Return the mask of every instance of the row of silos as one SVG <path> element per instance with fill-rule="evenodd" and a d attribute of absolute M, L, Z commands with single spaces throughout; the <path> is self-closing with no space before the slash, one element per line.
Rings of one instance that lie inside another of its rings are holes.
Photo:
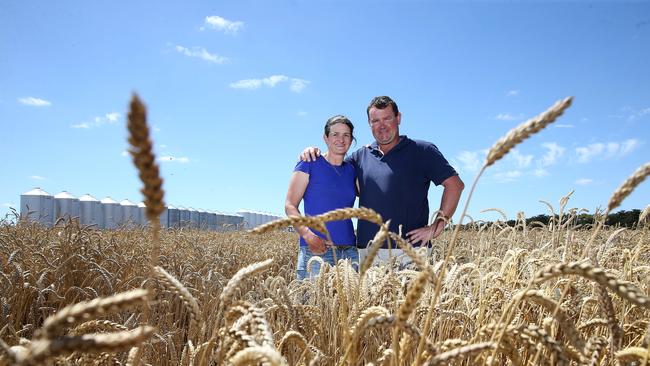
<path fill-rule="evenodd" d="M 99 200 L 88 194 L 77 198 L 65 191 L 53 196 L 38 187 L 20 196 L 21 206 L 20 210 L 21 218 L 38 222 L 51 227 L 60 219 L 77 218 L 82 225 L 92 225 L 98 228 L 114 229 L 123 226 L 133 226 L 146 225 L 148 221 L 145 212 L 145 206 L 143 202 L 137 204 L 126 199 L 118 202 L 109 197 Z M 181 207 L 175 207 L 169 204 L 160 217 L 160 225 L 164 228 L 180 228 L 185 227 L 224 231 L 242 229 L 244 220 L 241 215 Z"/>
<path fill-rule="evenodd" d="M 243 224 L 246 229 L 251 229 L 260 225 L 283 218 L 285 216 L 280 216 L 272 213 L 266 212 L 247 210 L 240 210 L 236 212 L 243 217 Z"/>

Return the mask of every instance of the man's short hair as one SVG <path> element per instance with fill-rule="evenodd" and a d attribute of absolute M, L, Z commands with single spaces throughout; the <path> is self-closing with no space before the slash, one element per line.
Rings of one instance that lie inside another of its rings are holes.
<path fill-rule="evenodd" d="M 388 96 L 378 96 L 373 98 L 367 108 L 367 115 L 369 119 L 369 111 L 371 108 L 384 109 L 389 106 L 392 107 L 395 116 L 397 116 L 399 112 L 397 104 Z"/>

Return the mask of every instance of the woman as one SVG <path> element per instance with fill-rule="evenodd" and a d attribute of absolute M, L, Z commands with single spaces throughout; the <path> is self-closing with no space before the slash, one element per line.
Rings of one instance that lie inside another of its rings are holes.
<path fill-rule="evenodd" d="M 298 162 L 291 177 L 285 203 L 285 211 L 288 216 L 300 215 L 298 207 L 303 199 L 305 215 L 312 216 L 318 215 L 335 209 L 353 206 L 356 195 L 355 190 L 355 182 L 356 176 L 354 166 L 343 160 L 354 138 L 353 134 L 354 126 L 346 116 L 337 115 L 328 119 L 325 125 L 323 138 L 328 148 L 327 152 L 312 162 Z M 302 226 L 294 227 L 300 236 L 300 249 L 298 257 L 297 274 L 298 279 L 303 279 L 308 276 L 307 263 L 312 256 L 320 256 L 323 261 L 335 266 L 333 250 L 337 260 L 348 259 L 358 263 L 358 255 L 354 230 L 351 219 L 325 223 L 333 242 L 328 242 L 324 233 Z M 319 263 L 314 261 L 310 273 L 315 276 L 320 270 Z"/>

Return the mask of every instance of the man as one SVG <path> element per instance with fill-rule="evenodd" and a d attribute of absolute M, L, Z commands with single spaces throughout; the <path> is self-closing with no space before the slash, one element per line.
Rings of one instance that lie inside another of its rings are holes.
<path fill-rule="evenodd" d="M 376 141 L 357 150 L 346 159 L 356 167 L 359 190 L 359 206 L 371 208 L 380 214 L 384 220 L 390 220 L 390 231 L 401 232 L 403 237 L 415 246 L 424 245 L 441 234 L 446 224 L 445 220 L 449 219 L 455 213 L 464 184 L 457 174 L 434 144 L 425 141 L 413 140 L 404 135 L 399 134 L 401 115 L 395 102 L 388 96 L 374 97 L 367 108 L 369 126 Z M 357 245 L 360 249 L 360 260 L 363 261 L 366 247 L 376 234 L 378 226 L 364 220 L 359 220 L 357 230 Z M 428 192 L 431 182 L 444 188 L 437 217 L 431 225 L 427 225 L 429 217 Z M 302 155 L 303 160 L 315 159 L 321 152 L 316 148 L 307 148 Z M 385 244 L 378 254 L 379 260 L 387 260 L 391 253 Z M 399 255 L 401 251 L 393 249 L 392 255 Z"/>

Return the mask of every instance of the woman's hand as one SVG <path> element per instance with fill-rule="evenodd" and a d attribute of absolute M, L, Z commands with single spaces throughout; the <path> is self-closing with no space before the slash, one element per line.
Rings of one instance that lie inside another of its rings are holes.
<path fill-rule="evenodd" d="M 306 241 L 311 252 L 318 255 L 324 254 L 328 250 L 330 246 L 327 241 L 317 236 L 313 232 L 309 231 L 304 237 L 305 242 Z"/>

